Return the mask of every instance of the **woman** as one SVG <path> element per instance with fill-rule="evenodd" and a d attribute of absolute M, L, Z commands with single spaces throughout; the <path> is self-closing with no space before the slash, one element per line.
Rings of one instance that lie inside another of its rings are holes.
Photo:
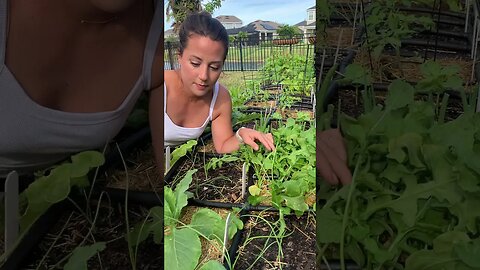
<path fill-rule="evenodd" d="M 324 180 L 333 185 L 342 184 L 349 184 L 352 180 L 352 176 L 347 164 L 347 154 L 343 137 L 338 129 L 329 129 L 318 133 L 317 132 L 316 149 L 316 154 L 317 172 Z"/>
<path fill-rule="evenodd" d="M 122 128 L 137 99 L 143 91 L 150 91 L 153 97 L 163 84 L 162 57 L 161 35 L 163 26 L 160 1 L 128 0 L 72 0 L 56 1 L 52 0 L 34 1 L 1 0 L 0 8 L 0 178 L 14 170 L 22 174 L 30 174 L 37 170 L 46 168 L 61 161 L 78 152 L 91 149 L 102 149 Z M 161 148 L 163 133 L 159 132 L 162 116 L 151 115 L 154 146 Z M 151 98 L 150 107 L 162 107 L 162 99 Z M 156 149 L 157 154 L 163 152 Z"/>
<path fill-rule="evenodd" d="M 165 71 L 164 97 L 165 101 L 164 114 L 164 129 L 165 135 L 164 142 L 165 146 L 180 144 L 188 140 L 198 138 L 203 132 L 208 123 L 212 122 L 212 135 L 215 148 L 218 153 L 228 153 L 237 150 L 243 142 L 249 145 L 255 150 L 260 149 L 255 141 L 258 141 L 271 151 L 275 150 L 272 134 L 265 134 L 255 130 L 246 128 L 240 128 L 235 135 L 232 130 L 231 118 L 232 112 L 232 103 L 228 90 L 217 81 L 222 71 L 222 68 L 228 52 L 228 34 L 221 23 L 206 12 L 190 14 L 183 23 L 179 32 L 179 38 L 180 44 L 178 57 L 180 66 L 179 70 Z"/>

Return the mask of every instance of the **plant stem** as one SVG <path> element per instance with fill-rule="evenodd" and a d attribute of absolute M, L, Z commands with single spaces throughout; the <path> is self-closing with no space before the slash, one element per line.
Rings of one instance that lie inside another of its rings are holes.
<path fill-rule="evenodd" d="M 63 232 L 67 227 L 68 223 L 69 223 L 71 218 L 73 214 L 74 213 L 70 213 L 70 214 L 67 220 L 62 228 L 62 230 L 58 233 L 53 242 L 48 249 L 35 269 L 38 270 L 42 265 L 44 261 L 52 249 L 55 244 L 62 234 Z"/>
<path fill-rule="evenodd" d="M 442 99 L 440 110 L 439 109 L 438 122 L 439 124 L 443 124 L 445 120 L 446 108 L 448 103 L 449 95 L 448 93 L 445 93 Z"/>
<path fill-rule="evenodd" d="M 126 233 L 127 239 L 130 239 L 130 229 L 128 215 L 128 200 L 129 182 L 129 178 L 128 169 L 122 154 L 118 145 L 117 143 L 117 148 L 119 152 L 125 172 L 126 181 L 125 202 L 124 210 L 125 212 L 125 217 Z M 137 269 L 136 268 L 136 258 L 134 254 L 133 250 L 131 246 L 127 244 L 128 248 L 131 265 L 133 270 Z"/>
<path fill-rule="evenodd" d="M 360 154 L 355 166 L 354 173 L 352 177 L 352 181 L 350 184 L 349 188 L 349 192 L 347 198 L 345 209 L 343 216 L 342 223 L 342 230 L 340 242 L 340 254 L 341 270 L 345 270 L 345 256 L 344 252 L 345 242 L 345 232 L 347 224 L 347 221 L 349 213 L 350 203 L 352 198 L 353 192 L 355 188 L 356 180 L 359 169 L 358 169 L 363 159 L 363 154 Z"/>
<path fill-rule="evenodd" d="M 100 207 L 100 204 L 102 200 L 102 198 L 105 193 L 106 192 L 102 192 L 99 197 L 99 201 L 98 201 L 96 210 L 95 214 L 94 219 L 90 228 L 85 237 L 79 245 L 78 245 L 79 247 L 83 245 L 86 241 L 89 235 L 91 235 L 92 232 L 94 228 L 96 221 L 97 220 Z M 57 267 L 66 260 L 70 258 L 72 254 L 70 253 L 64 257 L 59 261 L 56 264 L 53 268 L 55 268 Z"/>

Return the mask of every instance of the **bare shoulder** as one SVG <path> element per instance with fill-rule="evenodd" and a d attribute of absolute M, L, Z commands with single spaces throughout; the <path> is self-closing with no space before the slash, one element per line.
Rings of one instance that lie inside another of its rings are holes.
<path fill-rule="evenodd" d="M 154 56 L 154 60 L 153 64 L 152 71 L 153 89 L 161 87 L 166 79 L 166 73 L 162 71 L 163 63 L 163 39 L 164 38 L 160 37 L 160 40 L 157 46 L 156 51 Z"/>
<path fill-rule="evenodd" d="M 219 85 L 219 89 L 217 99 L 215 103 L 214 109 L 213 118 L 214 119 L 221 115 L 226 115 L 229 117 L 228 115 L 231 114 L 232 106 L 231 97 L 226 87 L 220 84 Z"/>
<path fill-rule="evenodd" d="M 227 103 L 231 104 L 231 97 L 229 92 L 226 87 L 221 84 L 219 84 L 219 90 L 217 100 L 218 101 L 220 101 L 216 103 L 218 104 L 222 104 Z"/>

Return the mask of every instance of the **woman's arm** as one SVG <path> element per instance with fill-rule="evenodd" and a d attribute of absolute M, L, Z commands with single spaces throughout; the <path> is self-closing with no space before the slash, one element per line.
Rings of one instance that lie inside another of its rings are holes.
<path fill-rule="evenodd" d="M 164 125 L 163 106 L 164 98 L 163 87 L 164 81 L 163 56 L 163 38 L 161 37 L 156 51 L 152 69 L 152 83 L 153 87 L 149 93 L 149 125 L 151 130 L 152 142 L 153 145 L 156 163 L 162 177 L 164 173 L 164 151 L 163 153 Z"/>
<path fill-rule="evenodd" d="M 227 90 L 222 86 L 220 86 L 219 92 L 215 106 L 212 124 L 212 135 L 215 148 L 218 153 L 229 153 L 238 150 L 241 144 L 235 135 L 232 130 L 231 115 L 232 117 L 232 105 L 231 98 Z M 275 149 L 272 135 L 263 133 L 252 129 L 244 128 L 239 131 L 239 134 L 245 144 L 250 145 L 254 150 L 258 150 L 259 146 L 254 141 L 258 141 L 264 145 L 267 149 L 271 151 Z"/>
<path fill-rule="evenodd" d="M 164 163 L 163 144 L 164 134 L 163 127 L 164 129 L 163 104 L 163 86 L 158 87 L 150 91 L 149 104 L 149 123 L 151 131 L 152 141 L 157 166 L 160 171 L 160 175 L 163 175 L 164 171 Z"/>

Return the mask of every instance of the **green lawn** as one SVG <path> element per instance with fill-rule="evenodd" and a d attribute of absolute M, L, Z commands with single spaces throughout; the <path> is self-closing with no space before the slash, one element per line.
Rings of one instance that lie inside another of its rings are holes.
<path fill-rule="evenodd" d="M 218 81 L 228 89 L 230 89 L 236 87 L 243 87 L 246 85 L 246 81 L 254 79 L 257 79 L 261 74 L 260 72 L 256 71 L 243 71 L 245 72 L 237 71 L 230 71 L 226 72 L 222 72 L 220 77 Z"/>
<path fill-rule="evenodd" d="M 268 45 L 260 46 L 259 45 L 253 46 L 248 46 L 242 47 L 240 56 L 240 48 L 236 47 L 230 47 L 228 52 L 227 61 L 240 61 L 241 58 L 244 61 L 255 61 L 264 62 L 268 58 L 272 56 L 283 54 L 287 54 L 291 53 L 301 55 L 306 57 L 308 50 L 308 56 L 313 59 L 314 55 L 314 46 L 305 44 L 294 44 L 290 51 L 290 46 L 286 45 L 282 46 L 272 46 Z M 169 61 L 169 55 L 168 50 L 164 50 L 164 61 Z M 177 53 L 174 48 L 171 53 L 171 55 L 177 62 Z"/>
<path fill-rule="evenodd" d="M 240 55 L 240 48 L 236 47 L 230 47 L 228 52 L 227 61 L 232 60 L 239 61 L 242 57 L 243 61 L 263 61 L 269 57 L 281 54 L 296 54 L 306 56 L 308 49 L 308 54 L 313 60 L 314 54 L 314 45 L 298 44 L 300 45 L 293 45 L 290 51 L 290 46 L 250 46 L 242 47 Z"/>

